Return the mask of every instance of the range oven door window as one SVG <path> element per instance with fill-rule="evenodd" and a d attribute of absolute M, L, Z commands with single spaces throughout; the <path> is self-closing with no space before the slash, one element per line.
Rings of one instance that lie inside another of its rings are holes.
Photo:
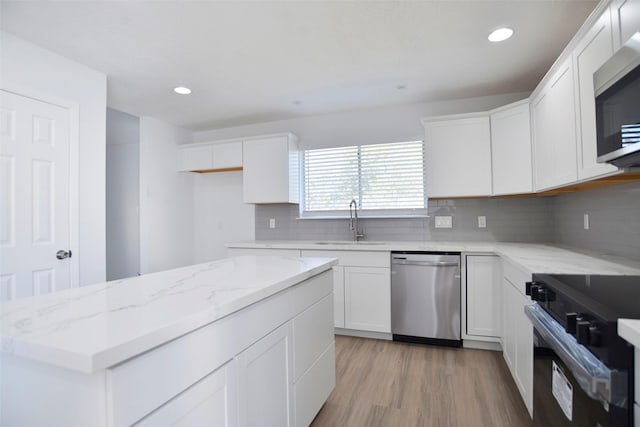
<path fill-rule="evenodd" d="M 534 326 L 534 379 L 533 402 L 533 425 L 537 427 L 583 426 L 587 427 L 630 426 L 632 421 L 629 406 L 625 401 L 626 387 L 620 390 L 621 374 L 610 370 L 584 347 L 578 344 L 573 337 L 565 332 L 563 327 L 540 307 L 535 304 L 527 308 L 527 314 Z"/>

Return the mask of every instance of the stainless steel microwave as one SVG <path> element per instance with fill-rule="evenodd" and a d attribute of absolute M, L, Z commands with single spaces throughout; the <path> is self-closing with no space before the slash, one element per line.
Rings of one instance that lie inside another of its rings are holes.
<path fill-rule="evenodd" d="M 594 73 L 594 81 L 596 116 L 597 144 L 597 161 L 601 163 L 608 162 L 622 168 L 640 167 L 640 32 L 636 32 L 605 64 Z"/>

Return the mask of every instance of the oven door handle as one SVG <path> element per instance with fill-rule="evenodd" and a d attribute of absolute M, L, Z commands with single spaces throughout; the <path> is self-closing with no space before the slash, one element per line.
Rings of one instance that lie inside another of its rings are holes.
<path fill-rule="evenodd" d="M 576 342 L 574 337 L 566 332 L 561 324 L 556 321 L 536 302 L 523 308 L 531 321 L 534 327 L 550 347 L 566 365 L 584 392 L 592 398 L 603 401 L 626 409 L 628 403 L 627 386 L 627 373 L 611 369 L 604 364 L 585 347 Z"/>

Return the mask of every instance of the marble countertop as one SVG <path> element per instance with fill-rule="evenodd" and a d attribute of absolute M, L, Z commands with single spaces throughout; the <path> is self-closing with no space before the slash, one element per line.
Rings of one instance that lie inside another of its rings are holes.
<path fill-rule="evenodd" d="M 435 241 L 423 242 L 419 241 L 385 242 L 366 241 L 362 242 L 336 241 L 248 241 L 227 243 L 227 247 L 234 248 L 262 248 L 316 250 L 401 251 L 450 251 L 472 253 L 494 253 L 505 258 L 531 273 L 636 275 L 640 275 L 640 262 L 618 257 L 613 257 L 593 252 L 581 251 L 574 248 L 545 244 L 510 243 L 496 242 L 475 242 L 461 241 L 457 242 Z"/>
<path fill-rule="evenodd" d="M 620 319 L 618 322 L 618 335 L 620 336 L 628 342 L 638 348 L 640 348 L 640 319 Z"/>
<path fill-rule="evenodd" d="M 87 286 L 34 297 L 0 303 L 0 340 L 2 352 L 43 362 L 85 373 L 97 372 L 185 334 L 270 296 L 329 268 L 337 262 L 331 258 L 305 258 L 261 256 L 240 256 L 121 280 Z"/>

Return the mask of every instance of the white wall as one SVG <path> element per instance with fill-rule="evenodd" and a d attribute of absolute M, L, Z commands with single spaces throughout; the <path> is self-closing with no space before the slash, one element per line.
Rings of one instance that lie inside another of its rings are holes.
<path fill-rule="evenodd" d="M 139 238 L 140 234 L 138 213 L 139 203 L 139 154 L 140 118 L 112 109 L 107 109 L 106 146 L 106 272 L 107 280 L 114 280 L 137 275 L 140 268 L 139 248 L 140 242 Z"/>
<path fill-rule="evenodd" d="M 106 110 L 106 76 L 85 66 L 6 33 L 0 31 L 0 41 L 1 87 L 22 94 L 29 95 L 54 102 L 59 102 L 65 106 L 72 105 L 78 111 L 79 123 L 78 128 L 72 128 L 72 138 L 79 140 L 78 153 L 72 153 L 72 168 L 77 167 L 76 188 L 71 189 L 78 194 L 78 207 L 76 212 L 72 212 L 78 219 L 77 235 L 78 247 L 72 247 L 73 254 L 79 265 L 79 284 L 82 285 L 105 281 L 106 274 L 105 253 L 105 132 Z"/>
<path fill-rule="evenodd" d="M 419 119 L 427 116 L 464 113 L 489 110 L 527 97 L 528 93 L 502 95 L 390 107 L 313 116 L 197 132 L 193 139 L 198 142 L 269 134 L 273 133 L 290 132 L 298 135 L 301 149 L 403 141 L 423 139 L 424 130 Z"/>
<path fill-rule="evenodd" d="M 173 126 L 151 117 L 141 117 L 140 122 L 140 272 L 144 274 L 192 264 L 194 243 L 193 204 L 194 184 L 192 174 L 177 172 L 177 144 L 191 141 L 192 136 L 189 131 Z"/>
<path fill-rule="evenodd" d="M 202 174 L 195 174 L 194 200 L 195 248 L 195 262 L 203 262 L 226 257 L 226 243 L 232 241 L 255 240 L 255 205 L 242 203 L 242 171 L 227 172 Z"/>

